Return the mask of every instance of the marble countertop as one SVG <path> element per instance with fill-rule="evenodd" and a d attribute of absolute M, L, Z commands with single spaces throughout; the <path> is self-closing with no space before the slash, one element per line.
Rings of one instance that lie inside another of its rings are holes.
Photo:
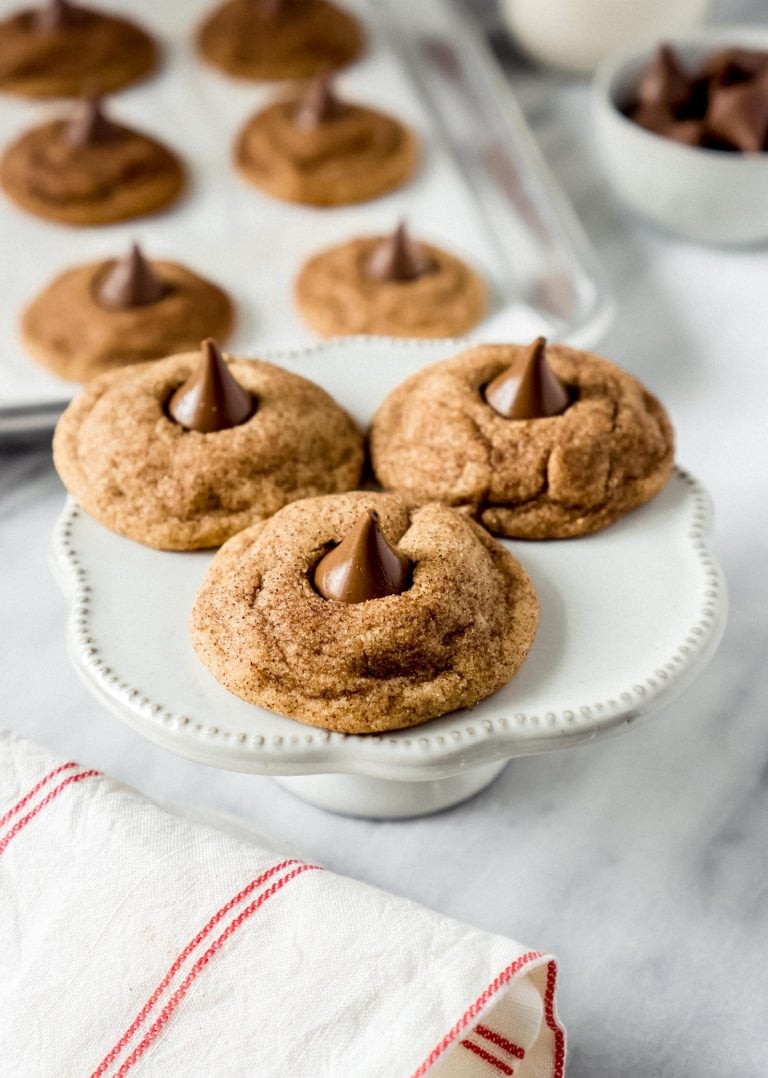
<path fill-rule="evenodd" d="M 513 81 L 545 153 L 576 206 L 612 278 L 619 299 L 618 319 L 600 349 L 636 374 L 666 402 L 677 427 L 679 460 L 703 480 L 713 493 L 717 515 L 716 543 L 732 594 L 730 620 L 721 649 L 700 679 L 656 718 L 619 738 L 588 747 L 512 762 L 496 782 L 472 801 L 438 816 L 394 824 L 332 817 L 293 798 L 267 778 L 217 772 L 175 757 L 140 739 L 103 710 L 81 685 L 66 657 L 63 631 L 65 604 L 47 569 L 47 543 L 64 495 L 45 447 L 0 450 L 0 604 L 4 624 L 0 652 L 1 724 L 128 781 L 158 800 L 239 815 L 286 847 L 448 914 L 560 955 L 562 970 L 561 1006 L 570 1042 L 569 1078 L 763 1078 L 768 1069 L 765 993 L 768 962 L 768 698 L 766 556 L 768 550 L 766 292 L 768 252 L 708 249 L 669 238 L 629 214 L 614 197 L 603 174 L 585 116 L 589 92 L 583 82 L 518 70 Z"/>

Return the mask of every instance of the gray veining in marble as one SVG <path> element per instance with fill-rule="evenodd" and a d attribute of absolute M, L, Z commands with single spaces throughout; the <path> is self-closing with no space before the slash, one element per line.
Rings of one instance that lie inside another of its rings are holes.
<path fill-rule="evenodd" d="M 63 635 L 64 602 L 46 569 L 47 543 L 63 495 L 46 448 L 0 451 L 0 722 L 133 783 L 160 800 L 238 813 L 279 842 L 304 851 L 335 869 L 415 899 L 448 914 L 558 954 L 562 964 L 561 1008 L 570 1036 L 570 1078 L 760 1078 L 768 1074 L 768 841 L 768 539 L 768 350 L 768 251 L 711 250 L 669 238 L 626 213 L 606 185 L 585 117 L 589 96 L 585 84 L 521 69 L 512 76 L 543 150 L 571 196 L 616 286 L 620 314 L 601 351 L 628 367 L 664 398 L 677 424 L 680 460 L 710 486 L 717 508 L 717 545 L 729 582 L 732 610 L 723 646 L 701 679 L 653 721 L 619 738 L 577 750 L 513 762 L 494 785 L 466 805 L 434 817 L 399 823 L 376 823 L 331 817 L 300 802 L 264 778 L 216 772 L 171 756 L 136 737 L 100 707 L 81 685 L 66 658 Z"/>

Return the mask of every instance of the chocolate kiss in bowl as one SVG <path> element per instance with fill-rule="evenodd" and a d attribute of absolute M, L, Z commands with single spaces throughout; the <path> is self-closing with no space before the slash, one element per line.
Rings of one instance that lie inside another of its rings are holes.
<path fill-rule="evenodd" d="M 540 336 L 531 345 L 522 367 L 516 363 L 503 371 L 486 386 L 484 396 L 487 404 L 503 418 L 519 420 L 549 417 L 561 414 L 570 405 L 570 397 L 567 385 L 556 374 L 546 358 L 546 339 Z"/>
<path fill-rule="evenodd" d="M 233 376 L 216 342 L 208 338 L 202 344 L 200 362 L 188 379 L 173 394 L 168 404 L 168 411 L 172 419 L 187 429 L 205 433 L 212 433 L 237 426 L 245 422 L 257 409 L 257 401 Z"/>
<path fill-rule="evenodd" d="M 138 245 L 134 243 L 127 255 L 113 263 L 96 287 L 96 298 L 101 305 L 109 309 L 120 310 L 149 305 L 159 300 L 165 293 L 165 287 L 152 270 L 151 265 L 144 257 Z"/>
<path fill-rule="evenodd" d="M 345 603 L 358 603 L 404 592 L 409 586 L 412 566 L 409 559 L 390 543 L 379 526 L 377 512 L 368 509 L 347 533 L 343 540 L 320 560 L 315 569 L 313 577 L 314 586 L 323 598 Z"/>

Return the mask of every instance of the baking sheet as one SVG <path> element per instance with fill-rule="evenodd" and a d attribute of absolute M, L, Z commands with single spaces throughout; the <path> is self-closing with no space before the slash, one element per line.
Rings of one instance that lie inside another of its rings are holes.
<path fill-rule="evenodd" d="M 489 56 L 464 28 L 459 10 L 442 0 L 346 0 L 367 26 L 368 50 L 364 59 L 338 75 L 339 95 L 393 112 L 416 131 L 423 142 L 423 164 L 417 176 L 400 190 L 369 203 L 329 210 L 301 207 L 272 200 L 238 178 L 232 166 L 233 137 L 250 114 L 272 100 L 279 86 L 233 81 L 204 66 L 194 54 L 192 32 L 212 0 L 133 0 L 108 6 L 142 21 L 163 42 L 164 64 L 157 76 L 109 99 L 109 112 L 117 119 L 163 139 L 183 157 L 190 171 L 189 191 L 177 207 L 156 216 L 100 228 L 74 229 L 39 220 L 17 209 L 3 197 L 0 208 L 0 432 L 50 428 L 60 405 L 78 389 L 41 369 L 25 356 L 17 334 L 18 317 L 25 304 L 54 276 L 72 264 L 120 255 L 136 239 L 150 258 L 173 258 L 212 278 L 232 295 L 238 310 L 236 331 L 228 347 L 251 355 L 264 348 L 297 347 L 317 339 L 301 322 L 292 302 L 292 283 L 304 260 L 317 250 L 358 234 L 388 231 L 404 216 L 418 236 L 444 246 L 469 260 L 487 279 L 493 291 L 493 311 L 474 337 L 522 339 L 554 329 L 545 309 L 535 310 L 521 283 L 532 255 L 524 229 L 504 237 L 510 207 L 496 201 L 485 178 L 472 174 L 472 158 L 460 143 L 461 131 L 441 122 L 441 109 L 462 120 L 455 93 L 471 97 L 463 128 L 478 126 L 472 114 L 486 105 L 508 115 L 508 138 L 488 115 L 483 122 L 498 146 L 504 140 L 531 164 L 534 182 L 543 165 L 531 158 L 535 150 Z M 601 316 L 611 306 L 587 246 L 563 204 L 545 207 L 560 219 L 561 231 L 542 238 L 547 256 L 566 254 L 596 298 Z M 68 102 L 29 102 L 6 95 L 0 97 L 0 143 L 5 145 L 27 128 L 68 111 Z M 472 82 L 440 88 L 440 69 L 431 70 L 424 40 L 459 41 L 472 81 L 487 63 L 484 88 Z M 533 187 L 534 199 L 562 199 L 549 176 Z M 571 328 L 583 335 L 584 325 L 570 327 L 559 323 L 557 336 L 567 340 Z M 586 332 L 596 332 L 600 317 Z M 509 274 L 516 258 L 518 273 Z"/>

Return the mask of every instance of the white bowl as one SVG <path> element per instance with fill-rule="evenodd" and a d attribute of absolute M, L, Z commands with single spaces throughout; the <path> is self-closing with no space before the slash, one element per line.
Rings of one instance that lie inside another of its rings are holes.
<path fill-rule="evenodd" d="M 604 159 L 616 188 L 630 206 L 671 231 L 706 243 L 749 245 L 768 239 L 768 152 L 756 154 L 733 153 L 688 146 L 648 131 L 624 116 L 619 107 L 626 104 L 659 43 L 655 41 L 610 55 L 598 69 L 593 84 L 594 114 Z M 764 27 L 736 26 L 709 28 L 668 41 L 688 69 L 696 68 L 711 54 L 729 45 L 768 50 L 768 30 Z"/>
<path fill-rule="evenodd" d="M 311 727 L 256 707 L 230 694 L 208 672 L 193 651 L 186 628 L 191 606 L 213 555 L 211 551 L 179 553 L 152 550 L 108 531 L 70 501 L 63 511 L 54 535 L 52 566 L 70 602 L 67 633 L 71 658 L 87 686 L 112 712 L 146 738 L 174 752 L 210 766 L 274 776 L 303 798 L 331 810 L 374 817 L 410 816 L 443 808 L 466 798 L 490 782 L 509 759 L 584 744 L 635 725 L 636 720 L 664 705 L 702 670 L 720 639 L 727 608 L 725 585 L 710 547 L 711 513 L 708 495 L 698 482 L 678 470 L 662 493 L 606 530 L 586 538 L 551 542 L 504 541 L 529 572 L 539 595 L 542 613 L 535 643 L 521 671 L 508 685 L 470 710 L 457 711 L 417 727 L 378 735 L 342 735 Z M 460 351 L 461 342 L 345 338 L 291 353 L 270 353 L 266 357 L 321 384 L 366 428 L 379 401 L 398 383 L 424 365 Z"/>

